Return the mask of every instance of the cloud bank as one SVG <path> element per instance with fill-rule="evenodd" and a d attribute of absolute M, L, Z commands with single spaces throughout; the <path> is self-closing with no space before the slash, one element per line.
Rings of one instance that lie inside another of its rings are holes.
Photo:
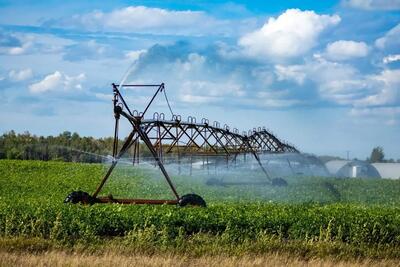
<path fill-rule="evenodd" d="M 312 11 L 302 11 L 298 9 L 289 9 L 276 18 L 269 18 L 267 22 L 259 29 L 243 36 L 239 41 L 239 45 L 243 47 L 249 55 L 256 57 L 260 57 L 265 59 L 288 58 L 300 56 L 305 54 L 317 44 L 319 35 L 326 29 L 339 23 L 341 18 L 337 15 L 319 15 Z"/>
<path fill-rule="evenodd" d="M 30 92 L 35 93 L 43 93 L 51 91 L 63 90 L 78 89 L 78 90 L 82 89 L 82 83 L 86 78 L 84 72 L 76 76 L 69 76 L 59 71 L 55 71 L 54 73 L 47 75 L 40 81 L 36 83 L 31 84 L 29 87 Z"/>

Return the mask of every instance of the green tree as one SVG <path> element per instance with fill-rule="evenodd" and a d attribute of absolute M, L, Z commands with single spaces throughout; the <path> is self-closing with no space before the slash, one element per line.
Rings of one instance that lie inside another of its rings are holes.
<path fill-rule="evenodd" d="M 384 162 L 384 155 L 383 148 L 379 146 L 374 148 L 373 149 L 369 160 L 371 163 L 380 162 Z"/>

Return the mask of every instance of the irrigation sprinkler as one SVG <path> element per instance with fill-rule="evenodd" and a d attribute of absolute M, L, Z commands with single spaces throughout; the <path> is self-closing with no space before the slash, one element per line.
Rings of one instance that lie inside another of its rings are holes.
<path fill-rule="evenodd" d="M 236 160 L 237 155 L 244 154 L 252 155 L 265 175 L 265 184 L 282 186 L 287 184 L 284 179 L 271 177 L 259 158 L 259 153 L 298 153 L 297 149 L 293 146 L 281 141 L 264 127 L 255 128 L 242 134 L 235 128 L 231 131 L 229 126 L 221 127 L 219 122 L 215 122 L 211 125 L 208 119 L 203 118 L 199 123 L 195 117 L 189 116 L 185 122 L 180 116 L 173 113 L 168 101 L 164 83 L 159 84 L 126 84 L 122 85 L 112 84 L 113 92 L 113 109 L 115 121 L 114 126 L 113 160 L 111 165 L 92 195 L 81 191 L 74 191 L 67 196 L 64 202 L 71 203 L 82 203 L 86 204 L 103 203 L 138 204 L 170 204 L 182 206 L 192 205 L 197 206 L 206 206 L 205 202 L 201 196 L 194 194 L 179 195 L 164 165 L 164 158 L 166 154 L 175 155 L 179 158 L 184 157 L 200 156 L 207 159 L 207 163 L 209 157 L 218 156 L 225 156 L 227 160 L 231 159 Z M 175 198 L 166 200 L 152 199 L 122 199 L 109 196 L 98 196 L 121 158 L 129 149 L 133 148 L 133 165 L 139 163 L 140 148 L 139 144 L 144 144 L 147 148 L 166 181 Z M 121 93 L 121 87 L 150 87 L 156 90 L 143 111 L 131 110 Z M 146 119 L 145 116 L 154 100 L 162 91 L 172 115 L 170 120 L 165 119 L 165 113 L 154 113 L 152 119 Z M 132 128 L 129 134 L 124 140 L 123 144 L 119 146 L 119 123 L 122 118 L 126 119 Z"/>

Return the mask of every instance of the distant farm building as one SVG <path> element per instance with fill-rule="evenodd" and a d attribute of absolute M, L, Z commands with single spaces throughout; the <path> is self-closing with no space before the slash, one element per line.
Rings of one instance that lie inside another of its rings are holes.
<path fill-rule="evenodd" d="M 373 163 L 372 166 L 376 168 L 380 174 L 382 178 L 396 179 L 400 179 L 400 163 Z"/>
<path fill-rule="evenodd" d="M 381 178 L 381 176 L 377 169 L 368 162 L 355 160 L 351 161 L 343 160 L 334 160 L 326 163 L 326 166 L 331 175 L 340 178 L 356 178 L 373 179 L 377 179 Z"/>
<path fill-rule="evenodd" d="M 381 178 L 390 179 L 400 179 L 400 163 L 370 163 L 365 161 L 353 160 L 333 160 L 325 163 L 327 169 L 332 176 L 340 178 L 356 178 L 377 179 Z"/>

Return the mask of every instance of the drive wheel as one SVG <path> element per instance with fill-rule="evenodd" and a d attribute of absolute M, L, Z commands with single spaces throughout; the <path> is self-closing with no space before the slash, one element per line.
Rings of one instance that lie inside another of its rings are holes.
<path fill-rule="evenodd" d="M 178 205 L 182 207 L 189 206 L 193 206 L 206 207 L 206 203 L 203 198 L 196 194 L 186 194 L 179 199 L 178 204 Z"/>
<path fill-rule="evenodd" d="M 64 203 L 68 203 L 77 204 L 79 203 L 92 205 L 93 204 L 97 202 L 95 198 L 90 195 L 86 192 L 80 191 L 73 191 L 64 199 Z"/>
<path fill-rule="evenodd" d="M 275 186 L 279 186 L 283 187 L 288 186 L 288 184 L 286 180 L 282 178 L 278 178 L 280 177 L 277 178 L 273 178 L 272 181 L 272 185 Z"/>

